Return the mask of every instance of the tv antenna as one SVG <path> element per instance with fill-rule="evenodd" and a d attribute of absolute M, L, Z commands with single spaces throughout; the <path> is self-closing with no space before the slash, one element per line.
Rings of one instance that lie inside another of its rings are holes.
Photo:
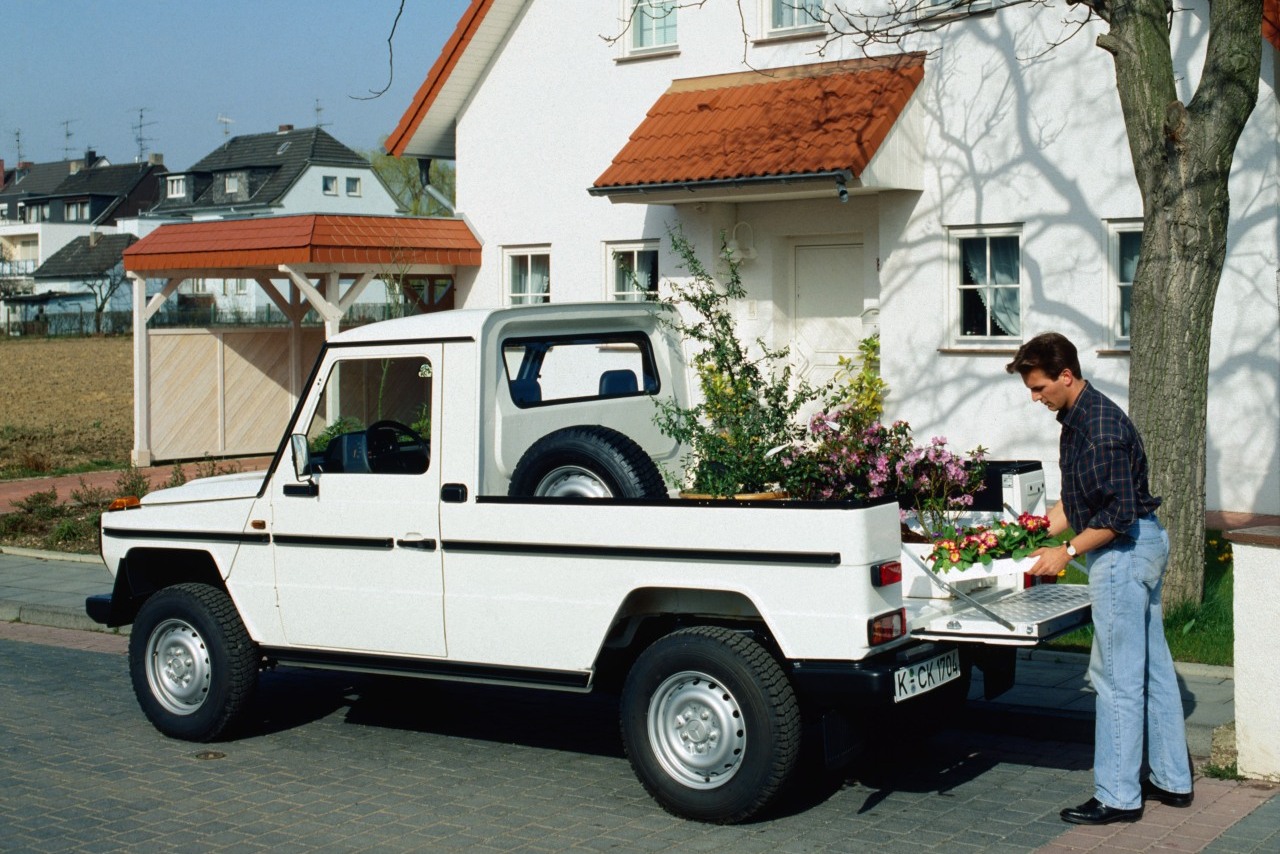
<path fill-rule="evenodd" d="M 325 123 L 321 120 L 324 109 L 319 99 L 316 97 L 314 104 L 314 109 L 316 117 L 315 127 L 319 128 L 328 126 L 332 123 Z"/>
<path fill-rule="evenodd" d="M 229 137 L 230 129 L 231 124 L 235 123 L 235 120 L 220 112 L 215 120 L 223 125 L 223 132 L 224 138 Z"/>
<path fill-rule="evenodd" d="M 73 136 L 71 129 L 71 125 L 75 120 L 63 120 L 62 124 L 64 132 L 64 143 L 63 150 L 64 160 L 70 160 L 72 151 L 71 140 Z"/>
<path fill-rule="evenodd" d="M 134 126 L 135 136 L 135 141 L 138 147 L 138 152 L 136 162 L 141 163 L 146 159 L 147 145 L 152 140 L 144 135 L 145 128 L 157 124 L 153 121 L 149 122 L 145 120 L 145 113 L 150 108 L 142 107 L 138 107 L 138 118 L 137 122 Z"/>
<path fill-rule="evenodd" d="M 23 162 L 22 133 L 21 129 L 15 129 L 13 132 L 16 148 L 17 160 L 19 164 Z"/>

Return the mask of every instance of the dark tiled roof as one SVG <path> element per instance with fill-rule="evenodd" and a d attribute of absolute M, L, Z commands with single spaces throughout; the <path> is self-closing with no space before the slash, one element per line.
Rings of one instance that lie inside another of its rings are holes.
<path fill-rule="evenodd" d="M 148 163 L 129 163 L 81 170 L 75 174 L 68 176 L 47 195 L 54 196 L 68 196 L 95 195 L 117 197 L 127 196 L 152 169 L 166 171 L 162 165 L 158 167 Z"/>
<path fill-rule="evenodd" d="M 0 198 L 14 196 L 47 195 L 70 174 L 71 161 L 59 161 L 57 162 L 33 164 L 25 170 L 7 170 L 6 178 L 11 173 L 17 176 L 0 192 Z"/>
<path fill-rule="evenodd" d="M 232 138 L 188 169 L 182 174 L 209 176 L 230 172 L 248 172 L 251 199 L 233 204 L 215 200 L 207 188 L 193 201 L 162 198 L 155 208 L 156 212 L 175 213 L 190 210 L 206 210 L 232 206 L 239 209 L 251 206 L 268 206 L 278 201 L 308 165 L 369 166 L 366 159 L 320 128 L 307 128 L 288 131 L 238 136 Z"/>
<path fill-rule="evenodd" d="M 90 236 L 81 236 L 74 239 L 47 259 L 32 275 L 37 279 L 80 279 L 96 277 L 109 270 L 121 261 L 125 250 L 139 239 L 134 234 L 99 234 L 96 245 L 92 245 Z"/>

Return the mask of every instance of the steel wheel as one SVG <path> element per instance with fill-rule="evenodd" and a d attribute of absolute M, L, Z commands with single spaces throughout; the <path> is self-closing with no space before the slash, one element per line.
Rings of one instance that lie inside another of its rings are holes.
<path fill-rule="evenodd" d="M 550 497 L 612 498 L 613 494 L 608 485 L 589 469 L 573 465 L 564 465 L 551 470 L 539 482 L 535 491 L 535 496 Z"/>
<path fill-rule="evenodd" d="M 198 710 L 207 698 L 212 676 L 212 668 L 207 647 L 197 630 L 187 622 L 177 619 L 168 619 L 157 625 L 148 638 L 146 649 L 146 676 L 154 697 L 169 712 L 179 715 L 189 715 Z"/>
<path fill-rule="evenodd" d="M 709 789 L 724 785 L 739 770 L 746 744 L 747 734 L 741 710 L 732 694 L 706 674 L 694 671 L 684 671 L 668 677 L 655 691 L 647 716 L 647 732 L 653 752 L 658 762 L 671 777 L 692 788 Z"/>

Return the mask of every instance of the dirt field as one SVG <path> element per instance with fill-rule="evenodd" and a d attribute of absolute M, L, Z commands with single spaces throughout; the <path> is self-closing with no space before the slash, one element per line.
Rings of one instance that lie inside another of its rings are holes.
<path fill-rule="evenodd" d="M 128 336 L 105 338 L 18 339 L 0 340 L 0 478 L 25 477 L 127 464 L 132 443 L 132 341 Z"/>

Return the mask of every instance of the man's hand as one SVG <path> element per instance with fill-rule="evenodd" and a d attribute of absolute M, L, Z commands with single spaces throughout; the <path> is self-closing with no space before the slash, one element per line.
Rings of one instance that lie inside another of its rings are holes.
<path fill-rule="evenodd" d="M 1026 573 L 1035 576 L 1063 576 L 1067 565 L 1071 560 L 1064 543 L 1051 546 L 1043 547 L 1033 552 L 1030 556 L 1037 558 L 1036 562 Z"/>

